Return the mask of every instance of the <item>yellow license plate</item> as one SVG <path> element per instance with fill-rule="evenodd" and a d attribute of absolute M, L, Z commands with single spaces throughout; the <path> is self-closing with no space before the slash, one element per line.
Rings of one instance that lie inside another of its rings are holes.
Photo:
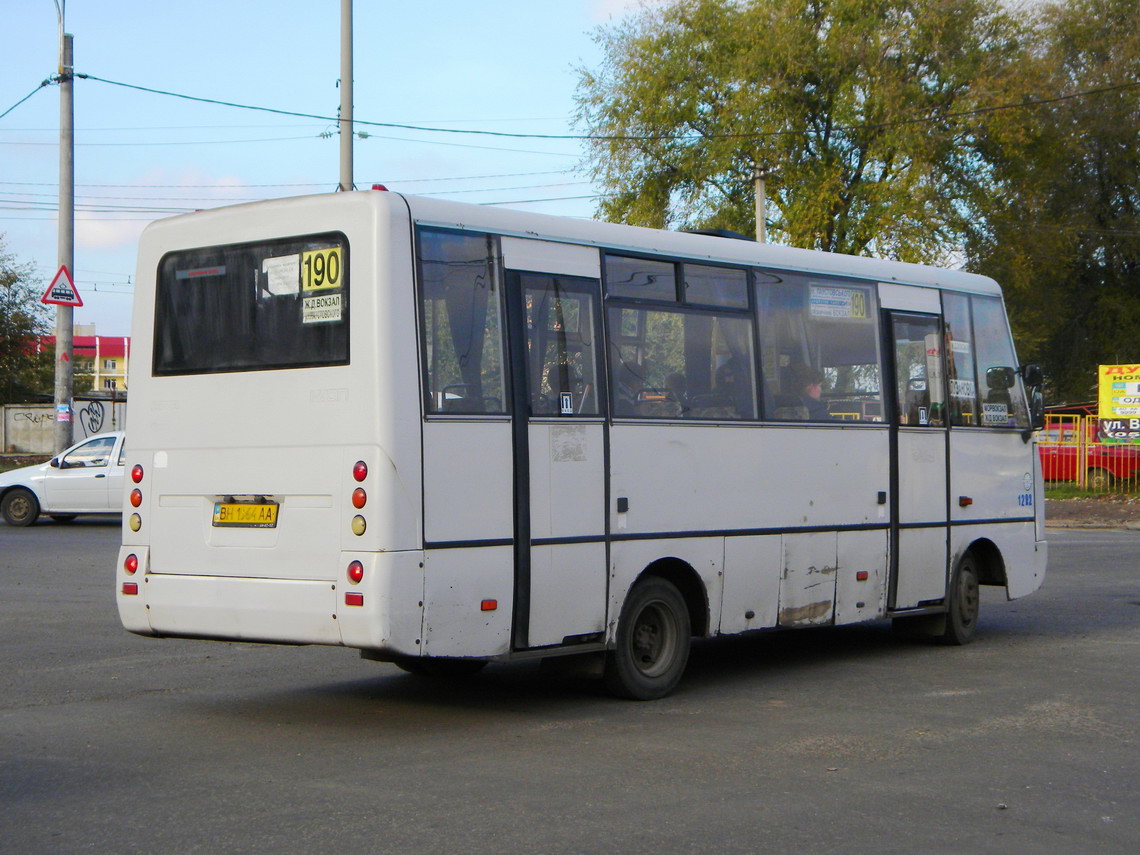
<path fill-rule="evenodd" d="M 219 502 L 214 505 L 212 525 L 216 527 L 260 527 L 269 528 L 276 527 L 277 523 L 279 505 L 275 503 L 254 503 L 250 502 L 230 503 L 223 503 Z"/>

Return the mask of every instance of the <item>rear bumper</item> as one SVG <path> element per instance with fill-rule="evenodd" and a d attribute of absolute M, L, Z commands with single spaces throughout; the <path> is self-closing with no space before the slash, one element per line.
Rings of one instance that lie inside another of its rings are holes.
<path fill-rule="evenodd" d="M 364 579 L 353 585 L 343 575 L 335 581 L 257 578 L 226 576 L 157 574 L 147 572 L 147 550 L 126 546 L 120 550 L 116 588 L 117 603 L 123 627 L 136 634 L 253 642 L 336 645 L 386 651 L 402 655 L 417 655 L 421 643 L 423 611 L 423 556 L 421 552 L 380 553 L 342 553 L 341 567 L 356 559 L 365 565 Z M 129 576 L 122 566 L 129 552 L 139 557 L 139 571 Z M 130 593 L 132 582 L 138 593 Z"/>

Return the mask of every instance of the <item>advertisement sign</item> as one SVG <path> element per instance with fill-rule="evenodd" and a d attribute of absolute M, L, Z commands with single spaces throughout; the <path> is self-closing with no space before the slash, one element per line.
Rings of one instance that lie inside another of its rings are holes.
<path fill-rule="evenodd" d="M 1099 391 L 1098 412 L 1100 419 L 1098 430 L 1100 442 L 1125 442 L 1140 443 L 1140 364 L 1098 365 Z"/>

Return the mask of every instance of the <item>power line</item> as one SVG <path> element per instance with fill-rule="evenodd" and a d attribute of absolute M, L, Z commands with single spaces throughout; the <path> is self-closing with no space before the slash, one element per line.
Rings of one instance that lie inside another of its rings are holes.
<path fill-rule="evenodd" d="M 493 179 L 565 174 L 572 171 L 568 169 L 537 171 L 423 178 L 389 178 L 383 179 L 392 183 L 420 183 Z M 219 188 L 219 184 L 159 184 L 147 183 L 143 184 L 95 183 L 77 183 L 75 187 L 114 188 L 120 189 L 135 187 L 149 189 L 168 189 L 179 188 L 192 189 Z M 275 184 L 242 184 L 241 187 L 256 188 L 328 187 L 332 182 L 328 181 Z M 0 186 L 17 186 L 58 187 L 57 182 L 20 182 L 0 181 Z"/>
<path fill-rule="evenodd" d="M 673 140 L 691 138 L 722 139 L 752 139 L 802 133 L 794 130 L 787 130 L 700 135 L 687 134 L 631 135 L 599 135 L 543 134 L 432 127 L 400 123 L 388 123 L 354 119 L 353 124 L 358 125 L 416 131 L 428 133 L 461 134 L 523 139 L 539 139 L 569 141 L 607 141 L 624 142 Z M 337 117 L 258 106 L 188 95 L 105 79 L 92 75 L 76 73 L 75 77 L 140 91 L 197 102 L 330 122 L 339 122 Z M 1006 110 L 1058 103 L 1067 100 L 1140 87 L 1140 81 L 1131 81 L 1048 98 L 1028 99 L 1018 102 L 947 113 L 942 119 L 961 118 Z M 930 116 L 913 118 L 835 127 L 833 131 L 848 132 L 931 122 Z"/>
<path fill-rule="evenodd" d="M 321 139 L 321 134 L 309 136 L 249 139 L 212 140 L 190 141 L 123 142 L 95 142 L 83 143 L 77 142 L 75 146 L 92 147 L 131 147 L 213 145 L 247 143 L 259 143 Z M 0 141 L 0 145 L 9 146 L 32 146 L 55 147 L 59 145 L 58 141 L 46 142 L 18 141 Z"/>
<path fill-rule="evenodd" d="M 46 86 L 54 82 L 54 78 L 50 78 L 43 81 L 33 90 L 23 98 L 18 101 L 2 113 L 0 113 L 0 119 L 2 119 Z"/>

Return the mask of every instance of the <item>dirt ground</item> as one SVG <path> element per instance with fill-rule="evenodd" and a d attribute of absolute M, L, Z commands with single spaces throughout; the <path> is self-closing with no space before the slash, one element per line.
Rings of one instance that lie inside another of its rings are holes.
<path fill-rule="evenodd" d="M 1095 497 L 1066 499 L 1046 499 L 1046 525 L 1055 526 L 1095 528 L 1140 528 L 1140 497 L 1113 495 Z"/>

